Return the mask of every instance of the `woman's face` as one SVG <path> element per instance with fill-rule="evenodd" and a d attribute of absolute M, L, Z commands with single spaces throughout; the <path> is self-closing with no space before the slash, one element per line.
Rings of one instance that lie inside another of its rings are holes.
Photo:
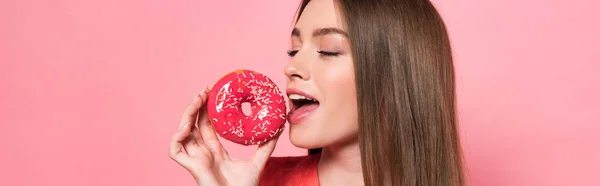
<path fill-rule="evenodd" d="M 355 83 L 352 56 L 347 35 L 344 29 L 340 15 L 333 0 L 313 0 L 306 7 L 296 24 L 291 36 L 292 45 L 289 51 L 291 59 L 284 70 L 287 77 L 287 94 L 290 99 L 291 110 L 287 117 L 290 124 L 290 139 L 294 145 L 303 148 L 318 148 L 352 141 L 358 138 L 358 125 Z"/>

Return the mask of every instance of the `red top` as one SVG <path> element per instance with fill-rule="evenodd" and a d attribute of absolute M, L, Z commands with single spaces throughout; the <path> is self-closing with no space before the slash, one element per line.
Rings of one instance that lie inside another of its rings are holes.
<path fill-rule="evenodd" d="M 263 171 L 259 180 L 259 186 L 319 186 L 318 174 L 317 167 L 319 159 L 319 154 L 315 155 L 296 157 L 271 157 L 268 161 Z"/>

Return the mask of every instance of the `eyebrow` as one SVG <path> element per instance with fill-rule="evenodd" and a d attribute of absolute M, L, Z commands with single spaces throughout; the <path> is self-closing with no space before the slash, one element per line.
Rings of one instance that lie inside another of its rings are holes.
<path fill-rule="evenodd" d="M 340 34 L 346 37 L 348 37 L 348 34 L 344 31 L 337 28 L 332 28 L 321 28 L 314 30 L 312 36 L 315 37 L 321 36 L 329 34 Z M 295 28 L 292 31 L 291 36 L 293 36 L 300 37 L 300 33 L 299 29 Z"/>

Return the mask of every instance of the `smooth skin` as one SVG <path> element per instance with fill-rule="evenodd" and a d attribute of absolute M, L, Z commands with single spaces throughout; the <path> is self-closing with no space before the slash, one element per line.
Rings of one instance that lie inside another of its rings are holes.
<path fill-rule="evenodd" d="M 284 69 L 287 79 L 286 83 L 288 88 L 298 89 L 311 95 L 319 101 L 320 106 L 302 121 L 298 123 L 290 123 L 290 141 L 297 147 L 309 149 L 314 148 L 323 148 L 318 164 L 318 174 L 320 185 L 325 186 L 343 186 L 364 185 L 358 136 L 358 116 L 353 59 L 348 36 L 342 16 L 334 0 L 311 0 L 306 7 L 294 27 L 297 33 L 291 35 L 290 60 Z"/>

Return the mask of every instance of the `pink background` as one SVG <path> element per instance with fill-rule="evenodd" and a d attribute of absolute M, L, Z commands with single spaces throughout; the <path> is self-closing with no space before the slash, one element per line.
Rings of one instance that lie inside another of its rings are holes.
<path fill-rule="evenodd" d="M 181 112 L 193 96 L 226 72 L 240 68 L 248 68 L 262 72 L 271 77 L 281 86 L 286 85 L 282 69 L 288 59 L 285 53 L 297 1 L 267 0 L 248 1 L 230 0 L 215 1 L 119 0 L 38 1 L 26 0 L 2 0 L 0 6 L 0 185 L 12 186 L 29 185 L 97 186 L 104 185 L 194 185 L 193 181 L 187 172 L 167 157 L 169 138 L 176 130 Z M 436 4 L 447 21 L 455 52 L 462 138 L 470 185 L 600 185 L 598 179 L 600 163 L 600 98 L 600 76 L 597 71 L 600 67 L 600 14 L 598 1 L 590 0 L 569 1 L 515 0 L 491 1 L 469 0 L 436 0 Z M 279 143 L 274 156 L 300 155 L 306 151 L 292 147 L 285 132 Z M 255 149 L 225 143 L 230 153 L 240 157 L 246 156 Z"/>

